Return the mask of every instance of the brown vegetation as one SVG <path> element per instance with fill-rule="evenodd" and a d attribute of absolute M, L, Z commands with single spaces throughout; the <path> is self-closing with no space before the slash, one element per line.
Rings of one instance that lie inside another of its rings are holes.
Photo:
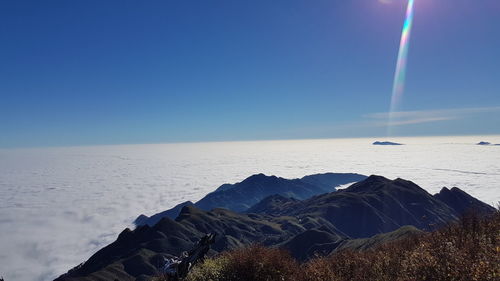
<path fill-rule="evenodd" d="M 486 280 L 500 280 L 500 212 L 488 218 L 480 218 L 476 216 L 465 216 L 459 222 L 436 231 L 386 244 L 377 248 L 360 252 L 349 250 L 343 250 L 327 257 L 318 257 L 301 264 L 296 261 L 286 252 L 280 249 L 268 248 L 256 245 L 223 253 L 216 257 L 207 260 L 202 264 L 195 266 L 187 278 L 188 281 L 248 281 L 252 280 L 261 281 L 284 281 L 288 280 L 307 281 L 340 281 L 347 280 L 360 281 L 371 280 L 390 281 L 451 280 L 455 281 Z"/>

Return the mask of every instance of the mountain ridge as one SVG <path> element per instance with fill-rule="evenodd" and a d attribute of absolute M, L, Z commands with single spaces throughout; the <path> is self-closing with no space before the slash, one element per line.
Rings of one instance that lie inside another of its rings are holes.
<path fill-rule="evenodd" d="M 275 176 L 268 176 L 262 173 L 258 173 L 251 176 L 238 183 L 232 184 L 224 184 L 195 203 L 188 201 L 179 204 L 168 210 L 155 214 L 150 217 L 141 214 L 133 223 L 138 226 L 146 224 L 151 226 L 158 222 L 161 218 L 166 216 L 174 219 L 179 213 L 183 206 L 193 205 L 201 209 L 209 211 L 214 208 L 220 207 L 239 212 L 245 211 L 268 196 L 277 194 L 288 198 L 305 199 L 323 193 L 335 191 L 335 188 L 342 185 L 360 181 L 366 178 L 366 176 L 354 173 L 324 173 L 305 176 L 299 179 L 287 179 Z"/>
<path fill-rule="evenodd" d="M 292 199 L 278 195 L 270 195 L 248 209 L 253 212 L 241 213 L 222 208 L 216 208 L 209 211 L 200 209 L 193 205 L 183 206 L 175 220 L 165 216 L 153 226 L 146 225 L 138 226 L 135 230 L 125 229 L 114 242 L 100 250 L 84 263 L 55 280 L 89 280 L 117 278 L 121 280 L 148 280 L 164 259 L 173 255 L 178 255 L 192 246 L 195 241 L 208 232 L 216 233 L 218 238 L 212 249 L 212 254 L 256 243 L 266 246 L 281 247 L 289 250 L 293 256 L 300 260 L 306 260 L 318 254 L 326 255 L 344 248 L 363 249 L 388 241 L 396 240 L 419 231 L 438 227 L 455 220 L 469 207 L 494 212 L 494 208 L 478 200 L 456 188 L 451 191 L 454 196 L 446 196 L 447 204 L 434 195 L 428 193 L 413 182 L 400 179 L 392 180 L 379 176 L 371 176 L 342 190 L 318 195 L 302 200 Z"/>

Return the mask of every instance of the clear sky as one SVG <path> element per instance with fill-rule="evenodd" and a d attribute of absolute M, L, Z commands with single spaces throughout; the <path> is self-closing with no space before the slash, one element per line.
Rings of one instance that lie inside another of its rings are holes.
<path fill-rule="evenodd" d="M 403 0 L 196 0 L 128 1 L 56 0 L 42 1 L 0 1 L 0 147 L 201 141 L 385 136 L 394 73 L 406 4 Z M 406 88 L 391 131 L 396 135 L 500 134 L 500 0 L 415 0 L 415 16 L 409 50 Z"/>

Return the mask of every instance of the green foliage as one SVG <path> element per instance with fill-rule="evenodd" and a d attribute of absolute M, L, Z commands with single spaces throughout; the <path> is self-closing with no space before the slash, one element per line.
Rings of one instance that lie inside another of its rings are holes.
<path fill-rule="evenodd" d="M 423 281 L 430 280 L 453 281 L 500 281 L 500 216 L 498 212 L 489 218 L 480 218 L 476 216 L 466 216 L 458 223 L 430 233 L 426 233 L 383 245 L 374 249 L 363 251 L 344 250 L 327 257 L 318 257 L 300 265 L 283 250 L 254 246 L 223 253 L 194 267 L 186 281 L 285 281 L 289 280 L 304 281 Z"/>

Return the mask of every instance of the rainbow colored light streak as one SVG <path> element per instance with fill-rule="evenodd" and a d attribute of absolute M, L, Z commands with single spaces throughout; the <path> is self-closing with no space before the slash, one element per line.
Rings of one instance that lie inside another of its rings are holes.
<path fill-rule="evenodd" d="M 406 75 L 406 70 L 410 36 L 413 22 L 414 12 L 414 0 L 409 0 L 406 13 L 406 17 L 403 28 L 402 33 L 399 50 L 395 74 L 393 85 L 390 110 L 389 115 L 388 130 L 388 134 L 390 134 L 391 121 L 393 114 L 397 109 L 402 97 L 404 91 Z"/>

